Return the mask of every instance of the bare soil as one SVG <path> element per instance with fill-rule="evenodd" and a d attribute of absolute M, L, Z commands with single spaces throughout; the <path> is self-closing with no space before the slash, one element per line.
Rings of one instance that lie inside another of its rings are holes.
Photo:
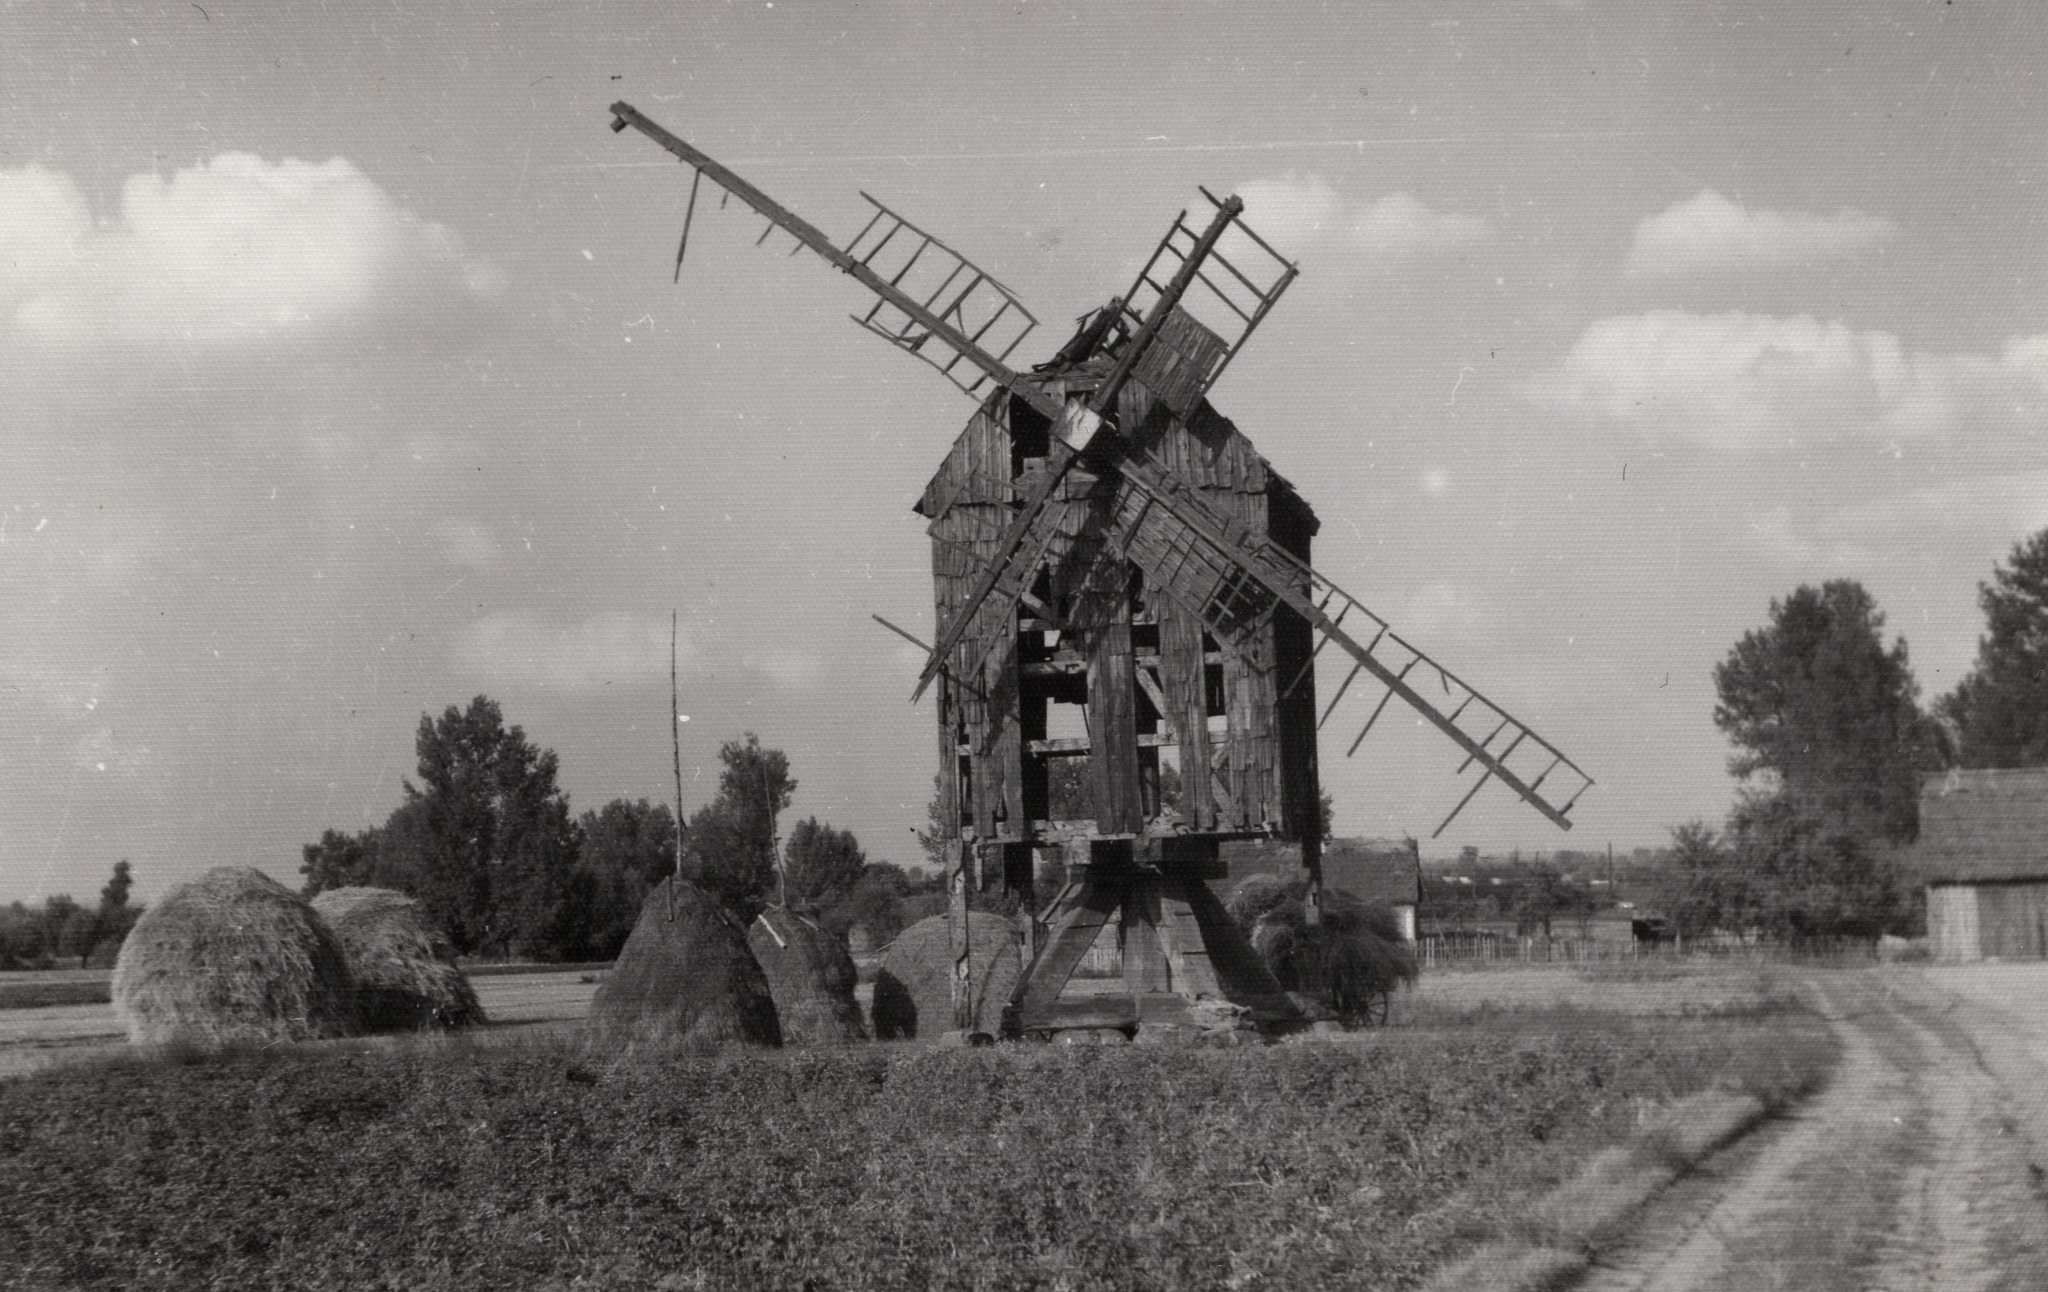
<path fill-rule="evenodd" d="M 1652 1205 L 1627 1237 L 1601 1253 L 1582 1287 L 1593 1292 L 1696 1292 L 1722 1288 L 1844 1290 L 1950 1289 L 2001 1292 L 2048 1288 L 2048 1200 L 2041 1189 L 2048 1127 L 2048 966 L 2000 966 L 1998 971 L 1896 968 L 1806 973 L 1800 985 L 1843 1041 L 1843 1060 L 1828 1086 L 1796 1114 L 1712 1160 Z"/>

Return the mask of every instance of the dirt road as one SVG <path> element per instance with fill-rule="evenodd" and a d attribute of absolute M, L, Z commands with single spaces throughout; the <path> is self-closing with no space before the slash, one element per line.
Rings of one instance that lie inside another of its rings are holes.
<path fill-rule="evenodd" d="M 2048 1288 L 2048 1197 L 2042 1187 L 2048 1137 L 2048 966 L 2010 966 L 1999 971 L 1896 968 L 1810 974 L 1802 986 L 1844 1041 L 1843 1063 L 1827 1088 L 1791 1118 L 1714 1160 L 1659 1199 L 1625 1239 L 1601 1253 L 1583 1287 L 1591 1292 L 1703 1292 L 1707 1289 L 1794 1289 L 1890 1292 L 1907 1289 L 2025 1292 Z"/>

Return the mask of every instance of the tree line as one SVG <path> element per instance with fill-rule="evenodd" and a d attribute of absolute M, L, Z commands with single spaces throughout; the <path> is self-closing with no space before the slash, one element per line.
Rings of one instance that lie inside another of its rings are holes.
<path fill-rule="evenodd" d="M 98 953 L 116 951 L 145 908 L 130 901 L 133 879 L 129 860 L 118 861 L 96 907 L 83 905 L 68 894 L 49 896 L 39 908 L 17 901 L 0 908 L 0 969 L 46 969 L 74 959 L 84 968 Z"/>
<path fill-rule="evenodd" d="M 497 701 L 477 695 L 468 706 L 421 717 L 415 738 L 416 778 L 402 781 L 403 801 L 383 824 L 352 834 L 330 830 L 302 850 L 306 894 L 358 885 L 392 888 L 412 896 L 461 954 L 563 961 L 612 959 L 627 940 L 648 892 L 678 869 L 746 921 L 773 904 L 804 912 L 842 932 L 858 922 L 879 938 L 894 937 L 920 884 L 899 866 L 869 862 L 854 835 L 813 818 L 796 823 L 778 848 L 777 822 L 798 786 L 783 751 L 763 747 L 754 732 L 721 746 L 718 791 L 681 826 L 668 805 L 621 798 L 576 816 L 558 783 L 559 759 L 506 723 Z"/>
<path fill-rule="evenodd" d="M 1953 690 L 1922 708 L 1904 638 L 1884 639 L 1885 616 L 1860 582 L 1844 579 L 1801 588 L 1770 604 L 1768 625 L 1745 635 L 1715 669 L 1715 723 L 1737 747 L 1728 767 L 1739 786 L 1735 804 L 1718 830 L 1696 820 L 1673 830 L 1666 912 L 1683 931 L 1754 930 L 1781 937 L 1862 937 L 1918 931 L 1920 894 L 1902 850 L 1918 835 L 1919 786 L 1926 772 L 1951 768 L 2015 768 L 2048 765 L 2048 529 L 2020 541 L 1977 592 L 1986 623 L 1973 666 Z"/>

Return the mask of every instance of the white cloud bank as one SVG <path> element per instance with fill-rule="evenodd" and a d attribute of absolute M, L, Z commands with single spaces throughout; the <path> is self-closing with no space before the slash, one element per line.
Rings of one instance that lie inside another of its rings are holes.
<path fill-rule="evenodd" d="M 670 664 L 670 623 L 664 618 L 609 611 L 576 622 L 552 619 L 535 610 L 526 609 L 491 614 L 456 633 L 451 650 L 454 666 L 477 677 L 485 686 L 513 691 L 540 690 L 582 693 L 608 684 L 640 683 L 666 677 Z M 691 659 L 690 643 L 686 637 L 678 645 L 678 655 L 685 664 Z"/>
<path fill-rule="evenodd" d="M 1873 247 L 1899 232 L 1891 220 L 1846 208 L 1832 216 L 1748 209 L 1711 190 L 1706 190 L 1638 223 L 1625 269 L 1630 277 L 1704 273 L 1743 266 L 1777 266 L 1843 257 Z"/>
<path fill-rule="evenodd" d="M 456 233 L 407 210 L 342 157 L 318 164 L 288 158 L 272 164 L 252 154 L 227 152 L 165 177 L 142 173 L 127 179 L 115 219 L 96 222 L 70 176 L 39 166 L 0 170 L 0 332 L 26 343 L 74 350 L 126 345 L 225 346 L 431 320 L 498 295 L 504 285 L 499 270 L 467 257 Z"/>
<path fill-rule="evenodd" d="M 1525 391 L 1533 400 L 1569 411 L 1596 415 L 1736 452 L 1858 438 L 1904 443 L 1948 440 L 1963 429 L 2038 434 L 2048 423 L 2048 336 L 2010 337 L 1997 355 L 1941 354 L 1907 350 L 1896 335 L 1803 316 L 1781 318 L 1732 312 L 1709 315 L 1667 310 L 1601 319 L 1589 326 L 1562 360 L 1534 377 Z"/>
<path fill-rule="evenodd" d="M 1244 219 L 1260 236 L 1287 255 L 1296 255 L 1309 245 L 1323 241 L 1335 241 L 1372 254 L 1392 256 L 1416 254 L 1470 243 L 1487 237 L 1490 231 L 1483 219 L 1434 209 L 1412 194 L 1398 191 L 1368 203 L 1348 203 L 1324 179 L 1283 177 L 1254 180 L 1236 189 L 1245 202 Z"/>

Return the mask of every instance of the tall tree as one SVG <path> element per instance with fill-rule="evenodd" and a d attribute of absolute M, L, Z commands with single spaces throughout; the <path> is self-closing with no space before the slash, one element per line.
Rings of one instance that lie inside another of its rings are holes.
<path fill-rule="evenodd" d="M 690 818 L 687 843 L 697 881 L 744 918 L 750 919 L 763 908 L 776 885 L 776 817 L 788 806 L 797 783 L 789 774 L 788 760 L 782 751 L 762 747 L 756 734 L 748 731 L 742 740 L 726 742 L 719 752 L 723 765 L 717 797 Z"/>
<path fill-rule="evenodd" d="M 634 927 L 647 892 L 671 873 L 676 863 L 676 820 L 667 805 L 618 799 L 580 817 L 581 849 L 577 866 L 578 902 L 581 912 L 577 956 L 601 960 L 614 959 Z"/>
<path fill-rule="evenodd" d="M 1867 591 L 1856 581 L 1836 579 L 1817 590 L 1805 585 L 1770 606 L 1771 624 L 1744 636 L 1714 671 L 1718 700 L 1713 719 L 1739 748 L 1729 770 L 1759 793 L 1784 796 L 1816 820 L 1894 841 L 1910 839 L 1917 830 L 1918 777 L 1926 759 L 1926 742 L 1904 640 L 1884 645 L 1883 618 Z"/>
<path fill-rule="evenodd" d="M 378 869 L 417 897 L 426 915 L 446 931 L 458 951 L 550 956 L 558 953 L 574 915 L 572 878 L 578 844 L 566 794 L 557 787 L 558 757 L 530 743 L 519 726 L 506 727 L 497 702 L 477 695 L 465 711 L 450 705 L 438 719 L 423 714 L 416 737 L 419 784 L 403 782 L 406 802 L 387 823 L 379 845 Z"/>
<path fill-rule="evenodd" d="M 836 830 L 813 816 L 794 825 L 784 850 L 784 877 L 787 903 L 793 907 L 826 908 L 840 901 L 861 878 L 868 861 L 852 832 Z"/>
<path fill-rule="evenodd" d="M 1954 725 L 1957 747 L 1954 753 L 1963 766 L 1975 768 L 2029 767 L 2048 764 L 2048 529 L 2017 543 L 2005 563 L 1994 568 L 1990 583 L 1979 583 L 1978 600 L 1986 619 L 1986 633 L 1979 639 L 1977 660 L 1955 690 L 1937 702 L 1937 711 Z"/>

